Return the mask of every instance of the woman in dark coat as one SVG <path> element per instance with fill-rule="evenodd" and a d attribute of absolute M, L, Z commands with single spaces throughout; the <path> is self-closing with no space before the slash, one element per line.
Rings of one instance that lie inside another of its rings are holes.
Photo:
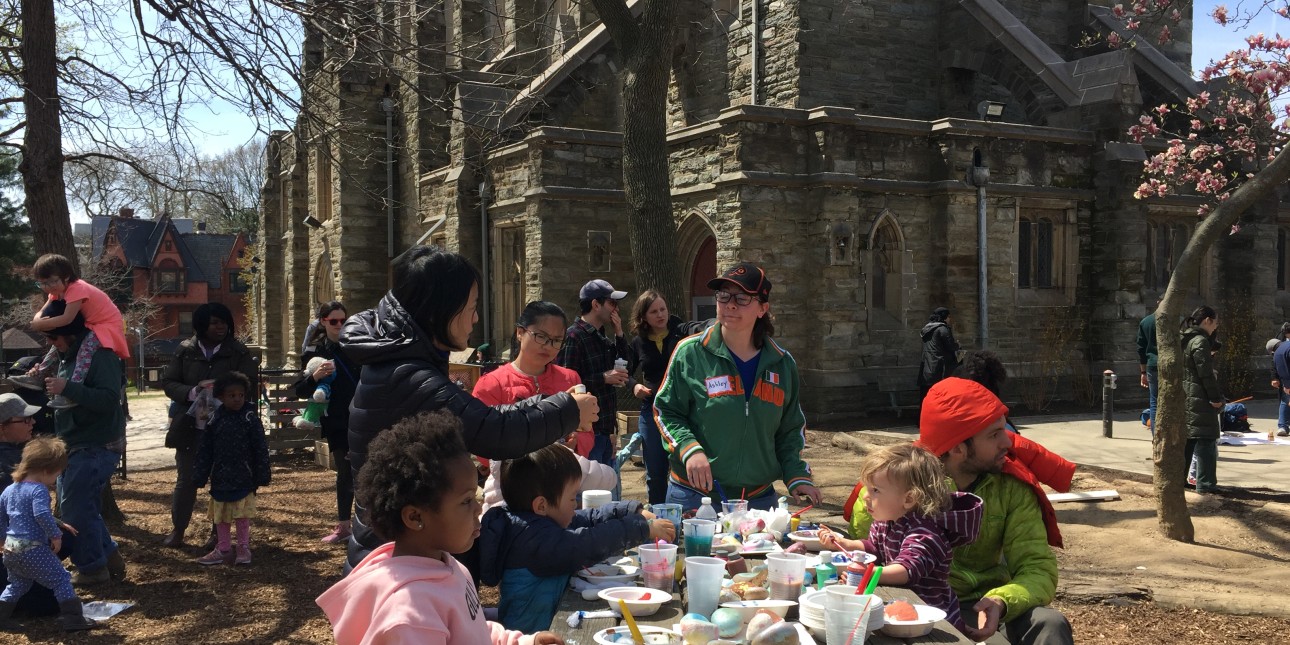
<path fill-rule="evenodd" d="M 941 380 L 952 375 L 958 365 L 957 353 L 960 345 L 955 341 L 950 325 L 950 313 L 947 308 L 938 307 L 929 317 L 921 332 L 923 347 L 922 358 L 917 383 L 920 390 L 920 400 L 925 397 L 930 388 Z"/>
<path fill-rule="evenodd" d="M 258 373 L 257 360 L 243 343 L 233 337 L 234 321 L 231 311 L 222 303 L 210 303 L 199 306 L 192 314 L 194 336 L 182 342 L 163 373 L 161 381 L 164 392 L 171 401 L 171 418 L 164 446 L 174 449 L 177 469 L 175 486 L 172 496 L 172 530 L 162 542 L 164 546 L 177 548 L 184 546 L 184 534 L 190 522 L 197 494 L 193 476 L 197 448 L 200 444 L 201 432 L 196 425 L 196 419 L 186 413 L 201 388 L 210 388 L 215 378 L 232 371 L 241 372 L 251 380 L 250 392 L 258 392 Z M 207 550 L 214 547 L 213 527 Z"/>
<path fill-rule="evenodd" d="M 1188 433 L 1184 463 L 1189 467 L 1194 454 L 1197 463 L 1196 489 L 1198 493 L 1217 493 L 1216 471 L 1217 441 L 1220 435 L 1219 413 L 1225 405 L 1215 372 L 1213 357 L 1216 346 L 1213 338 L 1218 325 L 1218 316 L 1212 307 L 1200 306 L 1182 324 L 1182 358 L 1184 366 L 1184 389 L 1187 397 L 1186 418 Z"/>
<path fill-rule="evenodd" d="M 355 477 L 364 465 L 369 441 L 398 421 L 419 412 L 446 409 L 460 419 L 466 447 L 473 454 L 490 459 L 514 459 L 556 441 L 596 419 L 598 407 L 594 396 L 569 392 L 547 397 L 537 396 L 509 405 L 489 407 L 448 379 L 449 351 L 464 350 L 478 317 L 479 273 L 463 256 L 425 246 L 415 246 L 393 260 L 393 287 L 375 307 L 352 316 L 342 328 L 340 344 L 345 353 L 363 369 L 351 406 L 349 433 L 349 462 Z M 366 523 L 364 509 L 358 505 L 351 521 L 352 534 L 347 568 L 356 564 L 371 550 L 382 543 Z"/>
<path fill-rule="evenodd" d="M 330 396 L 325 413 L 321 419 L 321 432 L 328 445 L 329 452 L 336 464 L 337 524 L 329 535 L 322 538 L 322 542 L 332 544 L 346 540 L 351 532 L 351 515 L 354 496 L 352 474 L 348 461 L 349 407 L 361 375 L 361 368 L 348 357 L 339 345 L 340 330 L 348 316 L 345 306 L 336 300 L 320 305 L 312 339 L 307 339 L 306 350 L 301 360 L 305 368 L 314 357 L 328 360 L 313 372 L 304 374 L 295 385 L 295 395 L 302 399 L 311 399 L 320 382 L 330 376 Z"/>

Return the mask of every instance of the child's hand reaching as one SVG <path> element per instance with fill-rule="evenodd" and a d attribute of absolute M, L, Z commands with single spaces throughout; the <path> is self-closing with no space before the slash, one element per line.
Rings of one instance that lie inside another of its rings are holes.
<path fill-rule="evenodd" d="M 827 547 L 831 550 L 850 551 L 863 549 L 863 542 L 859 540 L 852 540 L 844 537 L 827 526 L 820 525 L 817 536 L 823 547 Z"/>
<path fill-rule="evenodd" d="M 675 537 L 675 527 L 671 520 L 653 518 L 649 519 L 650 539 L 652 541 L 662 540 L 666 542 L 672 542 Z"/>
<path fill-rule="evenodd" d="M 552 632 L 546 631 L 535 633 L 533 641 L 535 645 L 564 645 L 565 641 L 562 637 Z"/>

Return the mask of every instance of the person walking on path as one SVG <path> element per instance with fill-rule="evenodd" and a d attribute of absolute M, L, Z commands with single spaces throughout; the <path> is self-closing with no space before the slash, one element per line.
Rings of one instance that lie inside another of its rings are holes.
<path fill-rule="evenodd" d="M 1149 400 L 1148 427 L 1154 436 L 1154 422 L 1157 406 L 1158 384 L 1158 361 L 1155 310 L 1141 320 L 1139 325 L 1136 342 L 1140 369 L 1140 383 L 1141 387 L 1148 389 Z"/>
<path fill-rule="evenodd" d="M 922 358 L 917 381 L 920 392 L 920 400 L 925 397 L 930 388 L 938 382 L 952 375 L 959 363 L 957 353 L 960 348 L 952 333 L 950 311 L 944 307 L 938 307 L 929 317 L 927 322 L 920 332 L 923 345 Z"/>
<path fill-rule="evenodd" d="M 614 467 L 615 448 L 613 440 L 617 429 L 617 387 L 632 386 L 627 370 L 615 369 L 615 362 L 621 358 L 625 362 L 629 353 L 619 313 L 619 303 L 628 293 L 616 290 L 606 280 L 597 279 L 588 282 L 580 289 L 579 296 L 581 315 L 566 331 L 565 341 L 556 360 L 557 364 L 577 372 L 588 392 L 596 397 L 599 405 L 599 417 L 593 425 L 595 443 L 589 459 Z M 602 328 L 613 330 L 612 338 L 603 332 Z"/>
<path fill-rule="evenodd" d="M 1202 494 L 1211 494 L 1219 492 L 1216 479 L 1217 441 L 1220 435 L 1219 414 L 1225 403 L 1215 374 L 1213 355 L 1216 348 L 1213 338 L 1219 322 L 1217 313 L 1211 307 L 1203 305 L 1197 308 L 1182 324 L 1182 343 L 1184 372 L 1184 389 L 1187 397 L 1186 420 L 1189 437 L 1186 444 L 1184 462 L 1189 469 L 1194 455 L 1196 462 L 1196 492 Z"/>
<path fill-rule="evenodd" d="M 1279 400 L 1278 411 L 1278 429 L 1277 436 L 1284 437 L 1290 437 L 1290 396 L 1283 391 L 1282 386 L 1283 382 L 1278 374 L 1274 361 L 1272 372 L 1272 387 L 1277 391 Z M 1277 348 L 1290 338 L 1290 322 L 1285 322 L 1281 327 L 1277 338 L 1269 340 L 1266 346 L 1268 353 L 1274 355 Z"/>

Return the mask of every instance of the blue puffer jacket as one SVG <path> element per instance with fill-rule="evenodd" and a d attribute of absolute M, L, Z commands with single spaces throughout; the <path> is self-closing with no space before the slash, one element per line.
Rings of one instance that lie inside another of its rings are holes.
<path fill-rule="evenodd" d="M 390 292 L 373 308 L 352 316 L 342 328 L 340 344 L 345 354 L 363 369 L 349 409 L 349 460 L 355 479 L 365 462 L 369 443 L 379 434 L 403 419 L 424 411 L 447 410 L 461 420 L 464 443 L 472 454 L 491 459 L 514 459 L 551 444 L 578 428 L 580 412 L 573 398 L 564 392 L 548 397 L 537 396 L 509 405 L 489 407 L 449 380 L 447 355 L 438 353 L 429 334 L 423 330 Z M 382 542 L 368 526 L 365 509 L 356 504 L 348 555 L 350 568 Z"/>
<path fill-rule="evenodd" d="M 549 629 L 571 574 L 649 540 L 649 523 L 640 512 L 641 502 L 631 501 L 608 504 L 596 509 L 578 511 L 566 530 L 547 517 L 531 513 L 512 513 L 504 506 L 491 508 L 481 520 L 481 534 L 478 540 L 482 583 L 492 586 L 500 583 L 499 622 L 508 629 L 531 633 Z"/>

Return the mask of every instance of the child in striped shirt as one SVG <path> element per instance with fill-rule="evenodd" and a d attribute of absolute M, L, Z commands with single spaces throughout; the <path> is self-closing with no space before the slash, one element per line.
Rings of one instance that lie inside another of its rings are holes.
<path fill-rule="evenodd" d="M 922 447 L 910 443 L 886 447 L 871 453 L 862 461 L 860 471 L 865 509 L 873 519 L 867 540 L 851 540 L 822 526 L 819 537 L 823 546 L 848 551 L 859 549 L 877 555 L 877 563 L 883 566 L 879 584 L 910 587 L 926 604 L 945 610 L 948 621 L 960 630 L 965 629 L 958 600 L 948 581 L 953 548 L 974 542 L 979 533 L 983 511 L 982 501 L 976 495 L 950 491 L 941 461 Z"/>

